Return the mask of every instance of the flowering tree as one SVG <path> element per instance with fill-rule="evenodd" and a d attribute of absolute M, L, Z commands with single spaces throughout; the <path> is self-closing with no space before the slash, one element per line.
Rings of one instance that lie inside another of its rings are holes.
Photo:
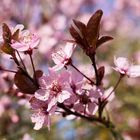
<path fill-rule="evenodd" d="M 18 25 L 14 28 L 9 27 L 5 22 L 2 27 L 1 47 L 1 51 L 5 54 L 9 55 L 11 60 L 13 61 L 16 67 L 16 70 L 6 68 L 1 65 L 0 69 L 5 72 L 10 72 L 14 73 L 14 83 L 17 87 L 11 87 L 13 90 L 15 96 L 19 97 L 19 93 L 20 94 L 29 101 L 32 112 L 33 112 L 31 118 L 32 122 L 35 123 L 34 129 L 37 130 L 41 129 L 43 126 L 47 126 L 50 131 L 51 127 L 51 118 L 55 115 L 62 115 L 63 117 L 72 116 L 76 119 L 84 119 L 92 123 L 96 123 L 104 126 L 109 129 L 114 139 L 124 139 L 121 135 L 117 130 L 116 125 L 113 124 L 108 113 L 106 113 L 106 107 L 115 96 L 115 91 L 122 79 L 127 76 L 131 78 L 140 77 L 140 65 L 135 65 L 131 64 L 127 58 L 123 57 L 118 58 L 114 57 L 114 62 L 115 66 L 111 67 L 120 75 L 114 87 L 110 87 L 109 90 L 105 89 L 104 82 L 103 82 L 105 75 L 105 66 L 101 65 L 100 67 L 98 64 L 98 59 L 97 52 L 100 47 L 104 43 L 113 39 L 112 37 L 108 36 L 100 36 L 100 22 L 103 14 L 102 10 L 98 10 L 90 17 L 89 21 L 85 24 L 78 20 L 74 20 L 69 30 L 72 37 L 72 39 L 66 39 L 66 45 L 61 47 L 58 51 L 52 53 L 52 59 L 56 65 L 48 68 L 48 73 L 46 74 L 40 69 L 36 69 L 34 63 L 33 56 L 34 52 L 39 44 L 40 40 L 37 34 L 32 33 L 28 30 L 25 30 L 23 25 Z M 73 54 L 76 49 L 82 49 L 83 53 L 89 58 L 92 67 L 90 77 L 85 73 L 80 70 L 76 65 L 72 57 Z M 32 73 L 28 68 L 25 60 L 28 56 L 31 63 Z"/>

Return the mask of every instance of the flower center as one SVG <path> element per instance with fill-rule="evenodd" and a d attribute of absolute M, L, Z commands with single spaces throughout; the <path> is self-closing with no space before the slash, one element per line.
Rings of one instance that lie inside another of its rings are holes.
<path fill-rule="evenodd" d="M 80 96 L 80 102 L 84 104 L 87 104 L 89 101 L 90 103 L 90 101 L 89 97 L 85 94 L 84 94 Z"/>
<path fill-rule="evenodd" d="M 55 55 L 55 59 L 59 60 L 62 64 L 68 65 L 70 62 L 70 58 L 67 57 L 66 53 L 62 50 L 58 51 Z"/>
<path fill-rule="evenodd" d="M 24 36 L 22 40 L 23 40 L 23 42 L 27 44 L 31 42 L 32 38 L 32 36 L 30 35 L 26 35 L 28 36 Z"/>
<path fill-rule="evenodd" d="M 62 91 L 62 89 L 58 82 L 59 81 L 54 80 L 51 85 L 50 88 L 50 90 L 57 94 L 58 93 Z"/>

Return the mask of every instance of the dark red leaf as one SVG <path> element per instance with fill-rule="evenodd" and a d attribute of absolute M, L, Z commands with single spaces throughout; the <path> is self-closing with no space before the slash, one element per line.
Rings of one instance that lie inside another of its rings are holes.
<path fill-rule="evenodd" d="M 11 42 L 11 32 L 7 24 L 3 23 L 2 29 L 3 31 L 3 36 L 4 42 L 9 43 Z"/>
<path fill-rule="evenodd" d="M 70 28 L 70 33 L 75 40 L 75 44 L 76 42 L 85 52 L 88 46 L 87 42 L 86 42 L 85 38 L 82 38 L 82 37 L 78 32 L 72 25 Z M 77 27 L 76 26 L 76 28 L 77 28 Z"/>
<path fill-rule="evenodd" d="M 71 26 L 69 30 L 71 35 L 75 40 L 77 43 L 81 42 L 82 39 L 79 34 L 73 26 Z"/>
<path fill-rule="evenodd" d="M 26 76 L 26 75 L 22 73 L 23 72 L 19 70 L 15 75 L 14 80 L 15 84 L 19 89 L 21 92 L 28 94 L 34 94 L 37 89 L 37 88 L 31 79 Z"/>
<path fill-rule="evenodd" d="M 62 40 L 65 42 L 74 43 L 75 44 L 76 43 L 75 40 L 67 39 Z"/>
<path fill-rule="evenodd" d="M 98 75 L 99 79 L 98 79 L 100 82 L 100 84 L 104 76 L 105 70 L 104 66 L 101 66 L 98 70 Z"/>
<path fill-rule="evenodd" d="M 82 38 L 84 38 L 86 35 L 86 25 L 83 23 L 77 20 L 73 20 L 74 23 L 79 30 Z"/>
<path fill-rule="evenodd" d="M 13 54 L 14 50 L 10 45 L 10 44 L 6 42 L 2 44 L 1 45 L 1 50 L 5 53 L 11 55 Z"/>
<path fill-rule="evenodd" d="M 12 39 L 18 41 L 19 35 L 19 29 L 18 29 L 13 33 L 12 38 Z"/>
<path fill-rule="evenodd" d="M 3 39 L 4 41 L 1 45 L 1 50 L 5 53 L 11 55 L 13 54 L 14 50 L 11 46 L 10 44 L 11 42 L 12 37 L 11 32 L 7 24 L 3 23 L 2 29 L 3 33 Z"/>
<path fill-rule="evenodd" d="M 112 37 L 108 36 L 102 36 L 98 41 L 97 40 L 96 47 L 98 47 L 104 43 L 113 39 Z"/>
<path fill-rule="evenodd" d="M 89 20 L 87 24 L 87 39 L 90 46 L 93 47 L 96 45 L 96 41 L 98 40 L 99 34 L 100 21 L 103 14 L 103 11 L 101 10 L 99 10 L 95 12 Z"/>
<path fill-rule="evenodd" d="M 42 70 L 36 70 L 36 77 L 38 80 L 41 76 L 42 78 L 43 72 Z M 34 77 L 35 77 L 35 76 L 34 75 Z"/>

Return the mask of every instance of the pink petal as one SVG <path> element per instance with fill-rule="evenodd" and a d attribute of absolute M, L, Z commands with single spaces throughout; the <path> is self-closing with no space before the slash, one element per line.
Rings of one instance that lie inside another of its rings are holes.
<path fill-rule="evenodd" d="M 140 75 L 140 65 L 133 65 L 135 66 L 131 66 L 127 74 L 129 77 L 134 77 L 132 78 L 139 77 Z"/>
<path fill-rule="evenodd" d="M 64 60 L 65 54 L 64 55 L 63 50 L 61 50 L 57 52 L 52 54 L 52 58 L 55 64 L 59 64 Z"/>
<path fill-rule="evenodd" d="M 89 95 L 92 99 L 92 97 L 96 99 L 100 98 L 103 94 L 103 91 L 102 90 L 98 88 L 99 89 L 93 90 L 92 88 L 89 92 Z"/>
<path fill-rule="evenodd" d="M 65 83 L 69 81 L 70 73 L 67 71 L 62 71 L 64 72 L 60 73 L 59 79 L 58 79 L 60 83 Z"/>
<path fill-rule="evenodd" d="M 13 30 L 12 33 L 13 31 L 13 33 L 19 29 L 21 32 L 24 28 L 24 25 L 22 24 L 17 24 Z"/>
<path fill-rule="evenodd" d="M 128 70 L 128 69 L 130 65 L 130 64 L 127 58 L 123 57 L 117 57 L 119 58 L 114 57 L 114 63 L 118 69 Z"/>
<path fill-rule="evenodd" d="M 88 109 L 89 113 L 93 115 L 97 112 L 98 108 L 98 107 L 95 103 L 91 102 L 92 103 L 88 103 Z"/>
<path fill-rule="evenodd" d="M 45 75 L 39 78 L 39 83 L 40 87 L 45 88 L 43 89 L 47 89 L 49 85 L 53 82 L 55 74 L 54 76 L 46 75 L 48 76 Z"/>
<path fill-rule="evenodd" d="M 53 80 L 59 79 L 58 78 L 58 73 L 57 73 L 51 68 L 48 69 L 49 73 L 49 76 L 47 76 Z"/>
<path fill-rule="evenodd" d="M 70 93 L 67 91 L 62 91 L 60 95 L 57 96 L 57 100 L 59 103 L 63 103 L 66 99 L 70 98 L 71 93 Z"/>
<path fill-rule="evenodd" d="M 50 94 L 48 89 L 48 91 L 46 90 L 40 89 L 36 91 L 35 94 L 35 98 L 36 98 L 42 101 L 46 101 L 50 98 L 49 97 Z"/>
<path fill-rule="evenodd" d="M 73 108 L 75 111 L 83 113 L 85 110 L 85 106 L 83 104 L 79 103 L 78 103 L 76 104 L 75 104 Z"/>
<path fill-rule="evenodd" d="M 76 46 L 75 44 L 71 43 L 67 43 L 64 49 L 64 51 L 67 57 L 70 58 Z"/>
<path fill-rule="evenodd" d="M 54 97 L 49 101 L 47 111 L 49 111 L 53 108 L 52 107 L 56 105 L 57 101 L 58 100 Z"/>
<path fill-rule="evenodd" d="M 66 64 L 60 63 L 51 68 L 55 71 L 58 71 L 62 69 L 65 65 Z"/>
<path fill-rule="evenodd" d="M 29 48 L 29 46 L 23 43 L 18 42 L 14 42 L 16 43 L 11 44 L 12 48 L 14 48 L 16 50 L 23 52 L 23 51 L 27 51 Z"/>
<path fill-rule="evenodd" d="M 36 114 L 33 114 L 31 117 L 32 122 L 35 123 L 34 129 L 37 130 L 39 130 L 41 127 L 42 129 L 42 127 L 44 123 L 45 115 L 44 115 L 40 113 Z"/>
<path fill-rule="evenodd" d="M 36 37 L 36 38 L 32 40 L 31 47 L 32 49 L 38 46 L 40 42 L 40 38 Z"/>
<path fill-rule="evenodd" d="M 44 121 L 44 125 L 47 126 L 49 131 L 50 131 L 51 120 L 49 115 L 46 115 Z"/>

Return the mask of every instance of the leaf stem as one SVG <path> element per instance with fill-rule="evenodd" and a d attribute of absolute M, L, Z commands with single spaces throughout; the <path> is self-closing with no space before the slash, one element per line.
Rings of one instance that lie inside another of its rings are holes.
<path fill-rule="evenodd" d="M 96 85 L 99 86 L 100 84 L 98 73 L 98 72 L 95 60 L 95 55 L 91 57 L 90 56 L 92 63 L 95 73 L 96 77 Z"/>
<path fill-rule="evenodd" d="M 120 76 L 116 84 L 113 89 L 110 93 L 104 100 L 104 101 L 108 99 L 111 95 L 117 88 L 120 82 L 124 76 L 125 75 L 120 74 Z"/>

